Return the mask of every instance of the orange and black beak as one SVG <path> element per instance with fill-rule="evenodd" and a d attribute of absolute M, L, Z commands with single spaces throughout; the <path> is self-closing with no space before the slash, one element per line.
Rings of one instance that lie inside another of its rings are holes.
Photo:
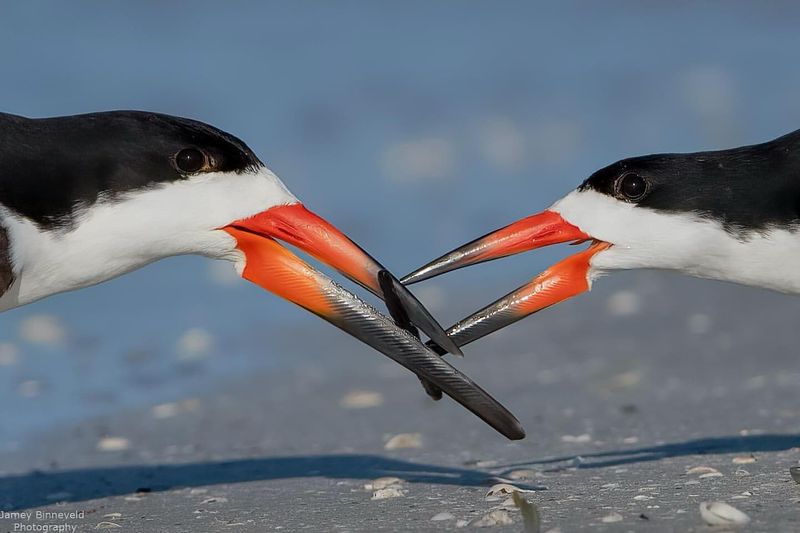
<path fill-rule="evenodd" d="M 520 220 L 454 250 L 403 278 L 403 283 L 412 283 L 424 280 L 452 270 L 554 244 L 568 242 L 576 244 L 591 240 L 592 244 L 586 249 L 565 259 L 549 268 L 530 282 L 457 323 L 446 332 L 457 345 L 462 346 L 500 329 L 544 308 L 554 305 L 589 289 L 591 260 L 594 255 L 610 247 L 608 243 L 596 240 L 565 220 L 555 211 L 544 211 Z"/>
<path fill-rule="evenodd" d="M 279 239 L 297 247 L 383 298 L 383 287 L 391 288 L 393 302 L 400 301 L 409 319 L 438 345 L 441 341 L 448 352 L 461 353 L 422 305 L 397 279 L 335 227 L 300 204 L 291 204 L 271 208 L 252 217 L 236 221 L 222 229 L 236 239 L 237 248 L 245 255 L 244 278 L 310 311 L 396 361 L 424 379 L 434 384 L 511 440 L 524 438 L 524 431 L 515 417 L 469 378 L 445 362 L 411 334 L 399 328 L 390 320 L 303 261 L 275 240 Z"/>

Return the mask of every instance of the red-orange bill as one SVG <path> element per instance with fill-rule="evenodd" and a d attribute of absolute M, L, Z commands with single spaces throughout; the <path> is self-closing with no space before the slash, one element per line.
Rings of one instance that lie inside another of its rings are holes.
<path fill-rule="evenodd" d="M 454 325 L 447 332 L 457 345 L 461 346 L 498 330 L 531 314 L 588 290 L 592 257 L 611 245 L 600 241 L 594 241 L 590 247 L 567 258 L 546 270 L 530 282 Z M 570 242 L 577 244 L 593 238 L 562 218 L 558 213 L 548 210 L 522 219 L 453 250 L 403 278 L 403 283 L 412 283 L 433 277 L 452 270 L 554 244 Z M 445 353 L 433 343 L 428 344 L 440 354 Z"/>
<path fill-rule="evenodd" d="M 592 256 L 611 246 L 606 242 L 596 241 L 588 248 L 570 256 L 547 269 L 530 282 L 492 303 L 449 328 L 447 332 L 459 346 L 463 346 L 480 338 L 505 327 L 527 316 L 587 291 L 591 287 L 589 278 Z"/>
<path fill-rule="evenodd" d="M 592 238 L 575 226 L 565 221 L 559 214 L 552 211 L 544 211 L 538 214 L 527 217 L 464 245 L 436 259 L 401 279 L 404 284 L 411 284 L 428 279 L 453 270 L 519 253 L 548 245 L 566 242 L 581 242 Z"/>
<path fill-rule="evenodd" d="M 350 279 L 358 283 L 385 300 L 384 292 L 378 280 L 378 273 L 386 269 L 333 225 L 309 210 L 300 203 L 273 207 L 254 216 L 234 222 L 231 227 L 283 241 L 295 246 L 320 261 L 332 267 Z M 403 304 L 410 320 L 434 341 L 450 353 L 462 355 L 461 351 L 447 336 L 441 326 L 418 300 L 393 275 L 389 274 L 393 287 Z"/>
<path fill-rule="evenodd" d="M 445 392 L 509 439 L 524 438 L 524 429 L 511 413 L 468 377 L 451 366 L 409 333 L 397 327 L 393 322 L 310 266 L 271 238 L 251 232 L 236 225 L 222 228 L 237 240 L 237 247 L 245 256 L 245 264 L 242 276 L 268 290 L 312 312 L 389 357 Z"/>

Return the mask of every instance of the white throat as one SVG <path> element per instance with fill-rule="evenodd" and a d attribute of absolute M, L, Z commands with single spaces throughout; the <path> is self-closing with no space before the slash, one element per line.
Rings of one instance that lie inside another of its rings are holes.
<path fill-rule="evenodd" d="M 219 229 L 236 220 L 250 216 L 276 205 L 298 203 L 296 199 L 271 171 L 263 167 L 256 172 L 240 173 L 211 173 L 132 192 L 112 200 L 100 200 L 91 206 L 80 210 L 74 225 L 65 230 L 43 231 L 29 220 L 3 211 L 2 222 L 8 231 L 15 277 L 14 285 L 0 298 L 0 311 L 19 306 L 56 293 L 82 288 L 116 277 L 160 259 L 174 255 L 195 254 L 234 261 L 242 261 L 232 237 Z"/>
<path fill-rule="evenodd" d="M 677 270 L 696 277 L 728 281 L 790 293 L 800 293 L 800 271 L 796 268 L 800 255 L 800 235 L 793 231 L 776 228 L 750 234 L 743 240 L 727 232 L 719 222 L 688 213 L 666 213 L 639 207 L 591 190 L 572 192 L 549 208 L 591 236 L 613 244 L 611 248 L 596 255 L 592 258 L 593 275 L 600 275 L 605 271 L 617 269 L 652 268 Z"/>

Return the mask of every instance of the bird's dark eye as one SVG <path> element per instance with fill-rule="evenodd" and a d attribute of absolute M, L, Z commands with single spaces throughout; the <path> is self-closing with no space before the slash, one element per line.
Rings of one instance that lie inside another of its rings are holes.
<path fill-rule="evenodd" d="M 627 173 L 620 177 L 616 183 L 616 191 L 618 195 L 623 197 L 623 199 L 631 201 L 639 200 L 644 197 L 648 190 L 648 182 L 641 176 L 635 173 Z"/>
<path fill-rule="evenodd" d="M 201 150 L 194 148 L 187 148 L 180 151 L 176 154 L 174 159 L 176 167 L 180 172 L 187 173 L 195 173 L 207 167 L 208 163 L 208 158 Z"/>

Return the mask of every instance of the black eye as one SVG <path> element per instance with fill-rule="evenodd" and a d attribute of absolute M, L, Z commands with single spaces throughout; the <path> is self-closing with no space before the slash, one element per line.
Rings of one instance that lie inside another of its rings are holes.
<path fill-rule="evenodd" d="M 617 194 L 623 196 L 624 199 L 633 201 L 638 200 L 644 197 L 648 190 L 648 182 L 642 177 L 635 173 L 628 173 L 618 178 L 616 185 Z"/>
<path fill-rule="evenodd" d="M 175 164 L 178 170 L 184 173 L 195 173 L 207 166 L 207 157 L 203 152 L 195 148 L 187 148 L 178 152 L 175 156 Z"/>

